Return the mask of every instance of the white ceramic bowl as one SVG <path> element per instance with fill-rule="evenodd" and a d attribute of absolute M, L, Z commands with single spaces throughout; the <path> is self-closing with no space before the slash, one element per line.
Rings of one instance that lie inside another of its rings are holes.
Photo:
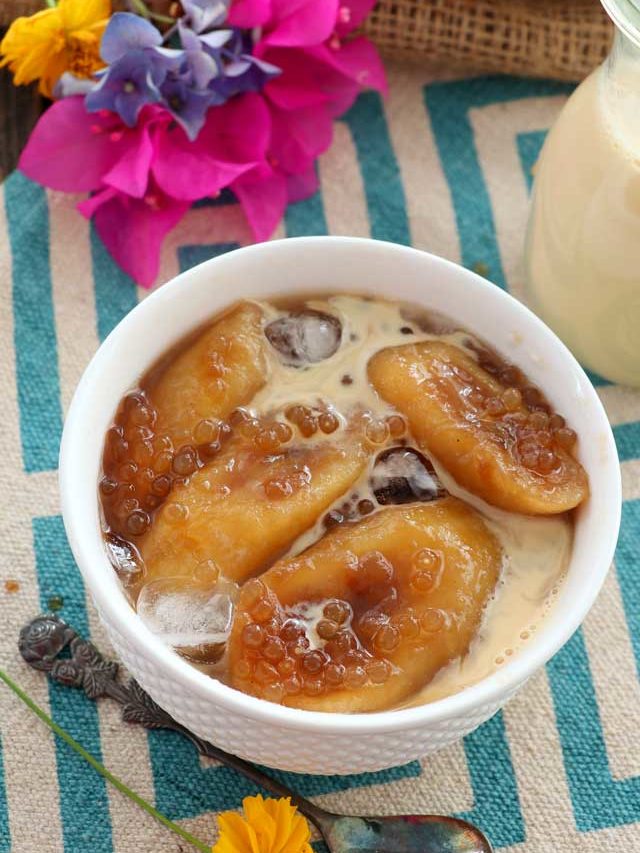
<path fill-rule="evenodd" d="M 311 237 L 264 243 L 234 251 L 193 268 L 149 296 L 122 321 L 101 346 L 81 379 L 68 414 L 61 447 L 60 480 L 64 521 L 73 552 L 117 652 L 131 672 L 158 703 L 189 729 L 232 753 L 268 766 L 316 774 L 342 774 L 377 770 L 416 759 L 462 737 L 491 716 L 565 643 L 586 616 L 603 582 L 613 555 L 619 524 L 621 493 L 619 466 L 614 441 L 603 407 L 582 369 L 558 338 L 536 317 L 512 297 L 464 268 L 426 253 L 390 243 L 343 237 Z M 525 649 L 500 670 L 462 692 L 429 705 L 397 711 L 350 715 L 302 711 L 283 707 L 245 695 L 204 675 L 160 642 L 145 626 L 127 602 L 105 553 L 100 530 L 97 490 L 103 439 L 121 397 L 162 353 L 195 327 L 233 301 L 243 297 L 266 297 L 289 292 L 323 291 L 364 292 L 417 303 L 452 316 L 521 367 L 580 432 L 580 459 L 589 474 L 592 496 L 578 513 L 572 559 L 555 608 Z"/>

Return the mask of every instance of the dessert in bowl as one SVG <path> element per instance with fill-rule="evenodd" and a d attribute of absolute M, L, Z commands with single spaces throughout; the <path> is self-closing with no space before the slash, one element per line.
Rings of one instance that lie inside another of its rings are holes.
<path fill-rule="evenodd" d="M 69 412 L 61 457 L 63 511 L 72 547 L 118 652 L 145 689 L 180 722 L 224 748 L 265 764 L 310 772 L 354 772 L 385 767 L 423 755 L 469 731 L 493 713 L 574 631 L 598 592 L 612 556 L 619 517 L 619 470 L 611 432 L 596 393 L 573 358 L 547 328 L 512 298 L 454 264 L 405 247 L 348 238 L 304 238 L 243 249 L 189 271 L 148 298 L 113 331 L 88 368 Z"/>

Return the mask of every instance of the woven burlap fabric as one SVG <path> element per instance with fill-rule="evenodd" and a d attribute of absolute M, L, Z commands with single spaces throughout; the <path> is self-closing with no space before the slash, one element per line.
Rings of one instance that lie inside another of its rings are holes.
<path fill-rule="evenodd" d="M 612 28 L 598 0 L 380 0 L 363 28 L 385 55 L 415 62 L 449 62 L 461 68 L 572 80 L 582 79 L 605 57 L 610 44 Z M 0 26 L 19 14 L 28 14 L 43 5 L 30 0 L 0 0 Z"/>

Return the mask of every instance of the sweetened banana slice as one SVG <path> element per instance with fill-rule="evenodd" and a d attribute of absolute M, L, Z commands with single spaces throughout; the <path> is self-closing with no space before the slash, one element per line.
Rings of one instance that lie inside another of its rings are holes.
<path fill-rule="evenodd" d="M 331 712 L 363 712 L 390 707 L 417 692 L 446 664 L 466 653 L 479 625 L 487 601 L 495 586 L 502 566 L 502 548 L 476 511 L 455 498 L 445 498 L 425 505 L 384 509 L 362 521 L 336 528 L 296 558 L 280 561 L 260 577 L 245 584 L 240 595 L 229 642 L 229 669 L 232 685 L 245 692 L 293 707 Z"/>
<path fill-rule="evenodd" d="M 549 415 L 543 407 L 527 406 L 520 388 L 503 385 L 460 348 L 446 342 L 430 341 L 385 349 L 373 356 L 368 365 L 369 379 L 379 394 L 407 417 L 413 435 L 451 474 L 460 485 L 492 504 L 506 510 L 532 514 L 559 514 L 578 505 L 588 496 L 588 483 L 585 471 L 572 455 L 575 435 L 558 415 Z M 539 401 L 539 392 L 530 387 L 528 396 Z"/>
<path fill-rule="evenodd" d="M 356 436 L 341 433 L 339 444 L 326 441 L 314 445 L 285 447 L 273 452 L 260 450 L 245 440 L 232 440 L 226 448 L 206 466 L 193 474 L 187 483 L 175 486 L 147 532 L 139 541 L 139 549 L 145 565 L 145 582 L 162 577 L 196 577 L 201 568 L 213 563 L 226 579 L 240 582 L 262 570 L 280 556 L 298 536 L 313 525 L 321 514 L 353 484 L 366 467 L 367 455 Z"/>
<path fill-rule="evenodd" d="M 242 303 L 204 332 L 180 355 L 169 363 L 148 385 L 147 392 L 150 400 L 157 411 L 157 431 L 170 437 L 176 450 L 181 446 L 198 443 L 197 426 L 203 421 L 227 418 L 234 409 L 249 402 L 266 381 L 266 340 L 262 330 L 263 312 L 256 304 Z"/>

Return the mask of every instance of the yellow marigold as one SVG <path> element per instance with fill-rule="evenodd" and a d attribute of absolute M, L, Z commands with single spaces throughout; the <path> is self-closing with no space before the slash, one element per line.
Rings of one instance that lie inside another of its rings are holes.
<path fill-rule="evenodd" d="M 39 79 L 39 92 L 51 98 L 54 85 L 65 71 L 69 71 L 79 77 L 89 77 L 105 64 L 99 58 L 100 41 L 111 12 L 111 0 L 60 0 L 57 5 L 39 12 L 30 17 L 20 17 L 13 22 L 0 44 L 0 67 L 8 65 L 13 74 L 15 85 L 27 84 Z"/>
<path fill-rule="evenodd" d="M 309 843 L 310 835 L 309 825 L 304 817 L 297 813 L 296 807 L 292 806 L 289 798 L 275 799 L 265 799 L 259 795 L 254 797 L 248 797 L 243 800 L 244 817 L 234 812 L 225 812 L 219 815 L 220 836 L 213 849 L 213 853 L 314 853 Z"/>

